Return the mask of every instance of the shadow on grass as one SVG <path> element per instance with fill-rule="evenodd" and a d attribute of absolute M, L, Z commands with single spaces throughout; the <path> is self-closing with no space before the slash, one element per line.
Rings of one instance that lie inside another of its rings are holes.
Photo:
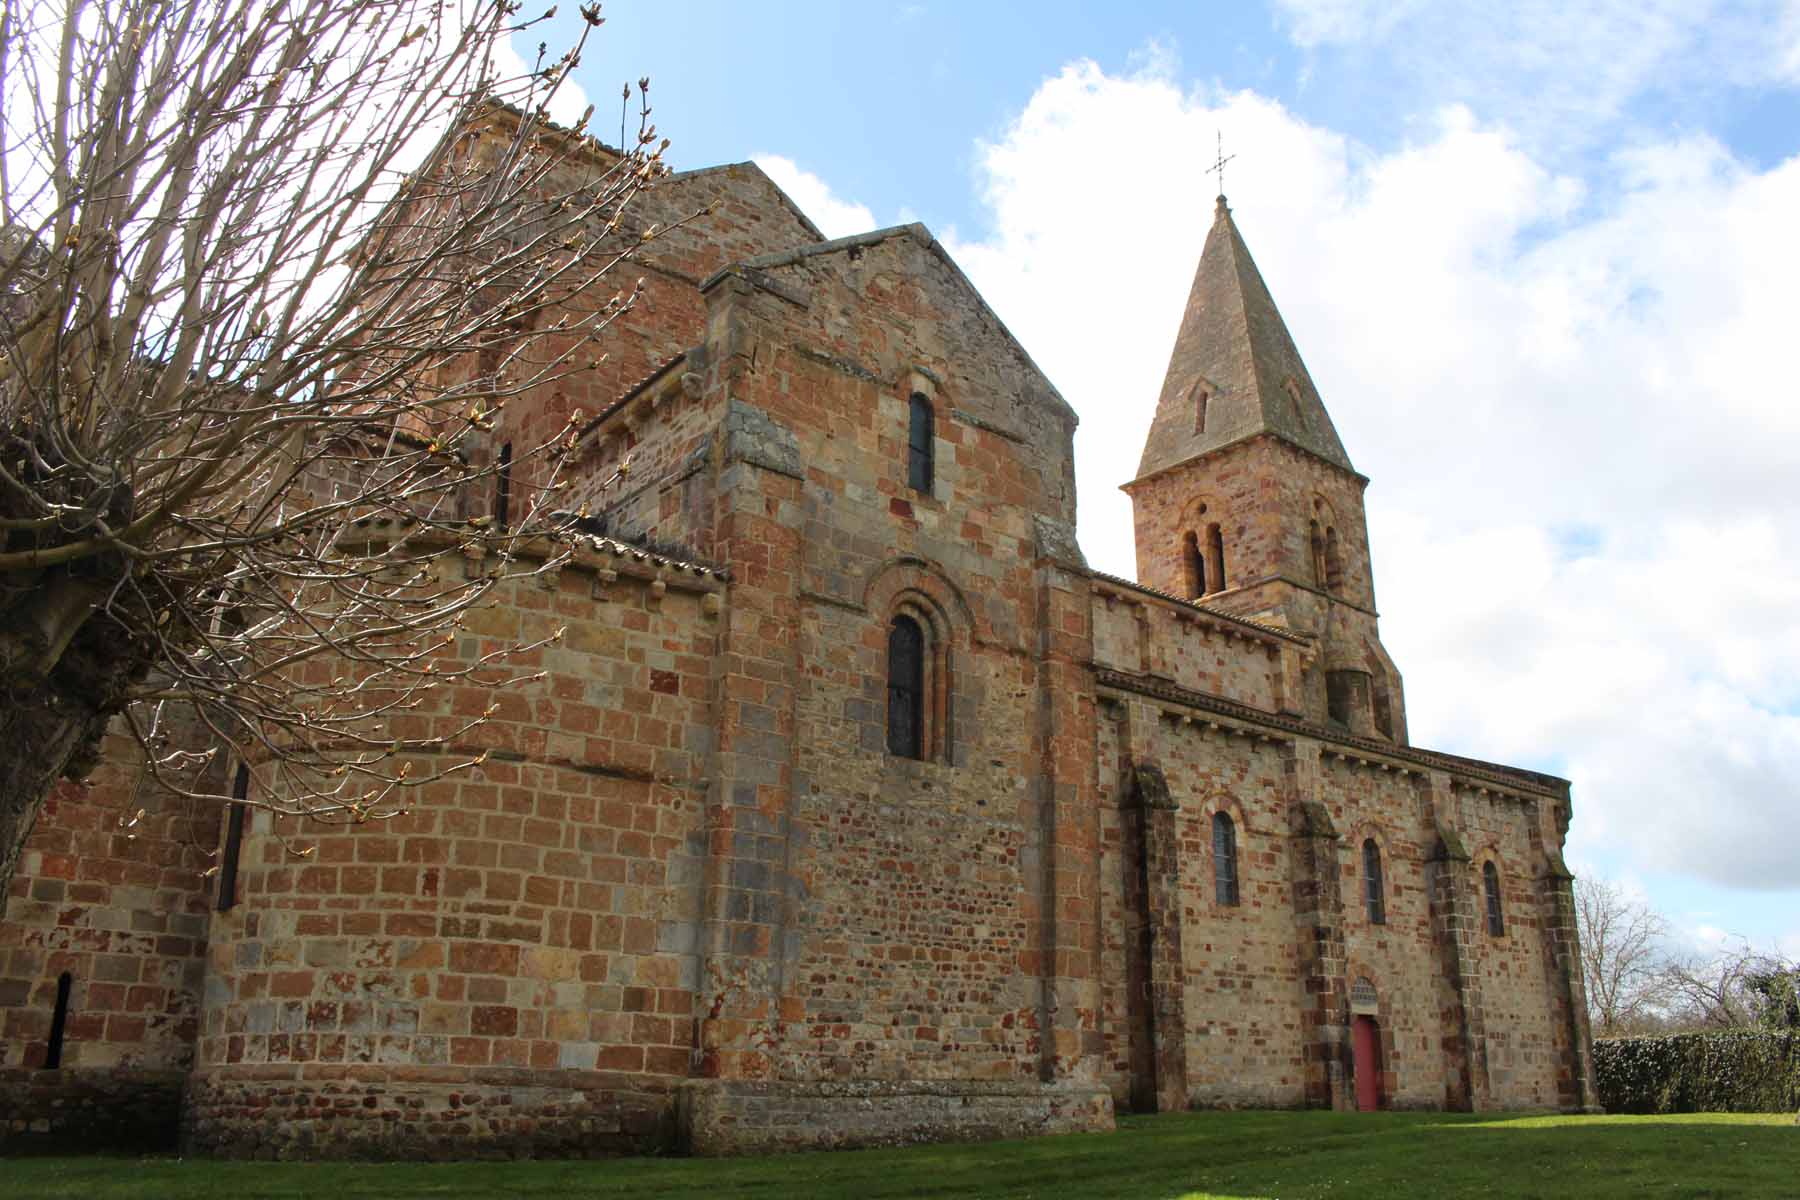
<path fill-rule="evenodd" d="M 1791 1116 L 1732 1114 L 1660 1117 L 1498 1117 L 1448 1114 L 1369 1114 L 1238 1112 L 1124 1118 L 1118 1132 L 996 1143 L 726 1160 L 630 1159 L 595 1162 L 473 1162 L 453 1164 L 227 1163 L 167 1159 L 67 1158 L 0 1161 L 0 1194 L 106 1200 L 116 1197 L 588 1196 L 603 1197 L 847 1196 L 852 1197 L 1308 1197 L 1396 1199 L 1409 1196 L 1624 1197 L 1800 1197 L 1800 1133 Z"/>

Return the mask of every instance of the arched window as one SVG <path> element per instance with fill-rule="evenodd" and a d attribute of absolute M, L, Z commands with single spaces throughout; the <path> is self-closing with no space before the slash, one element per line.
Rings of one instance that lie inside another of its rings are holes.
<path fill-rule="evenodd" d="M 1483 873 L 1488 933 L 1495 938 L 1504 936 L 1504 923 L 1498 869 L 1491 860 L 1483 864 Z"/>
<path fill-rule="evenodd" d="M 1322 589 L 1327 588 L 1328 576 L 1326 565 L 1324 536 L 1318 521 L 1312 519 L 1309 523 L 1309 544 L 1315 585 Z"/>
<path fill-rule="evenodd" d="M 1330 720 L 1346 727 L 1350 726 L 1354 699 L 1354 675 L 1351 671 L 1335 670 L 1327 672 L 1327 712 Z"/>
<path fill-rule="evenodd" d="M 1376 925 L 1385 925 L 1385 909 L 1384 886 L 1380 848 L 1372 837 L 1364 840 L 1362 849 L 1365 905 L 1369 923 Z"/>
<path fill-rule="evenodd" d="M 1184 580 L 1189 599 L 1198 599 L 1206 594 L 1206 566 L 1195 532 L 1189 531 L 1184 535 L 1183 547 Z"/>
<path fill-rule="evenodd" d="M 1326 529 L 1325 543 L 1326 586 L 1332 593 L 1339 593 L 1343 585 L 1343 576 L 1336 531 L 1334 527 Z"/>
<path fill-rule="evenodd" d="M 1214 814 L 1212 829 L 1216 900 L 1219 905 L 1237 906 L 1240 902 L 1236 840 L 1234 823 L 1228 814 L 1222 811 Z"/>
<path fill-rule="evenodd" d="M 1222 533 L 1219 523 L 1209 525 L 1207 536 L 1208 540 L 1207 557 L 1209 561 L 1211 585 L 1209 590 L 1214 592 L 1225 590 L 1227 581 Z"/>
<path fill-rule="evenodd" d="M 929 493 L 933 488 L 934 466 L 933 458 L 934 414 L 931 405 L 923 394 L 915 392 L 909 397 L 908 484 L 915 491 Z"/>
<path fill-rule="evenodd" d="M 890 628 L 888 643 L 888 680 L 887 743 L 889 753 L 899 757 L 922 759 L 924 755 L 925 690 L 924 685 L 925 638 L 920 626 L 912 617 L 902 615 L 894 618 Z"/>

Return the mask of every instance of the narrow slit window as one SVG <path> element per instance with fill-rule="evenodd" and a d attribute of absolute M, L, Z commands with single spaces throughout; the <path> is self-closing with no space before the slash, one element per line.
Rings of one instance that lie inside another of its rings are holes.
<path fill-rule="evenodd" d="M 508 442 L 502 445 L 498 458 L 495 482 L 495 496 L 493 510 L 493 523 L 496 529 L 505 530 L 509 528 L 510 518 L 511 469 L 512 459 L 512 444 Z"/>
<path fill-rule="evenodd" d="M 888 685 L 887 742 L 889 754 L 919 760 L 924 757 L 924 636 L 918 622 L 904 615 L 893 619 L 888 640 Z"/>
<path fill-rule="evenodd" d="M 233 802 L 228 806 L 226 832 L 221 854 L 216 896 L 216 910 L 225 911 L 235 906 L 238 870 L 246 811 L 243 801 L 247 799 L 250 775 L 247 765 L 239 764 L 232 788 Z"/>
<path fill-rule="evenodd" d="M 1341 593 L 1343 586 L 1343 575 L 1339 550 L 1338 536 L 1334 527 L 1327 529 L 1325 544 L 1326 582 L 1328 590 L 1334 593 Z"/>
<path fill-rule="evenodd" d="M 1498 870 L 1493 862 L 1489 861 L 1483 864 L 1484 887 L 1486 904 L 1487 927 L 1489 935 L 1496 938 L 1504 936 L 1505 930 Z"/>
<path fill-rule="evenodd" d="M 934 415 L 930 404 L 922 394 L 914 393 L 910 399 L 908 450 L 908 486 L 917 492 L 928 493 L 932 490 L 934 474 Z"/>
<path fill-rule="evenodd" d="M 59 977 L 44 1065 L 44 1069 L 60 1069 L 62 1060 L 72 988 L 72 974 L 64 971 Z"/>
<path fill-rule="evenodd" d="M 1225 557 L 1221 527 L 1216 523 L 1209 526 L 1208 533 L 1208 556 L 1210 569 L 1211 591 L 1221 591 L 1227 588 Z"/>
<path fill-rule="evenodd" d="M 1205 433 L 1207 428 L 1208 405 L 1210 396 L 1208 390 L 1202 385 L 1195 391 L 1195 433 Z"/>
<path fill-rule="evenodd" d="M 1376 925 L 1385 925 L 1385 902 L 1383 873 L 1380 849 L 1374 839 L 1366 839 L 1362 847 L 1365 902 L 1369 923 Z"/>
<path fill-rule="evenodd" d="M 1228 813 L 1218 812 L 1213 816 L 1213 850 L 1216 900 L 1219 905 L 1238 906 L 1240 901 L 1235 825 Z"/>

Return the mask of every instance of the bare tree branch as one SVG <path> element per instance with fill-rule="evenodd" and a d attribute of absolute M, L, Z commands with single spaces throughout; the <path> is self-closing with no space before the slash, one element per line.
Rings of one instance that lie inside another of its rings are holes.
<path fill-rule="evenodd" d="M 639 245 L 622 219 L 634 197 L 665 173 L 641 80 L 635 144 L 613 149 L 547 122 L 546 110 L 583 47 L 502 78 L 505 39 L 531 25 L 508 0 L 254 0 L 248 5 L 141 0 L 0 3 L 0 639 L 0 865 L 0 896 L 48 786 L 89 769 L 105 724 L 121 712 L 162 784 L 188 796 L 216 796 L 220 753 L 258 765 L 258 803 L 316 819 L 375 820 L 404 810 L 412 790 L 476 762 L 473 734 L 485 716 L 433 721 L 425 738 L 395 738 L 395 717 L 429 711 L 445 683 L 519 684 L 535 644 L 457 652 L 462 619 L 503 579 L 555 568 L 566 553 L 551 513 L 580 413 L 564 429 L 531 431 L 507 416 L 507 404 L 597 366 L 600 337 L 636 294 L 609 282 Z M 502 482 L 511 489 L 504 525 L 490 509 Z M 192 744 L 171 730 L 208 729 L 211 744 Z"/>
<path fill-rule="evenodd" d="M 1666 920 L 1646 904 L 1632 898 L 1610 881 L 1583 877 L 1575 882 L 1575 901 L 1590 1017 L 1595 1035 L 1609 1037 L 1640 1032 L 1664 1000 L 1668 989 L 1664 973 L 1664 940 L 1669 932 Z"/>

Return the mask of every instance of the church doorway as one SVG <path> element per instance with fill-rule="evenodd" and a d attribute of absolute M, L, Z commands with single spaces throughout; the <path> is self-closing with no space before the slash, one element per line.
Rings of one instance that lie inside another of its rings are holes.
<path fill-rule="evenodd" d="M 1361 1112 L 1376 1112 L 1380 1106 L 1379 1030 L 1375 1018 L 1365 1015 L 1356 1015 L 1352 1022 L 1353 1073 L 1357 1110 Z"/>

